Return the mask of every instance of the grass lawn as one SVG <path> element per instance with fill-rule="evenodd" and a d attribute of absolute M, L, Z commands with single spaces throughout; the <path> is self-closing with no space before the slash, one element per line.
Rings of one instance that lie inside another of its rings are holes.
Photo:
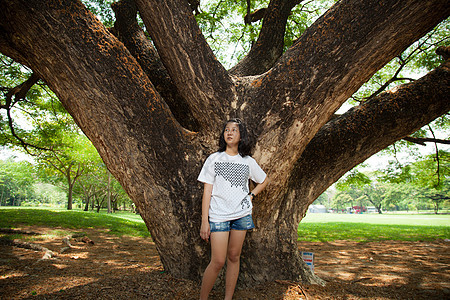
<path fill-rule="evenodd" d="M 325 213 L 308 213 L 302 221 L 301 223 L 330 223 L 334 222 L 357 223 L 379 224 L 392 225 L 412 225 L 435 226 L 450 226 L 450 214 L 442 214 L 438 215 L 432 214 L 395 214 L 391 213 L 385 214 L 347 214 Z"/>
<path fill-rule="evenodd" d="M 103 212 L 98 213 L 89 211 L 75 210 L 70 211 L 61 209 L 41 208 L 6 208 L 2 207 L 0 210 L 0 228 L 14 228 L 23 225 L 37 225 L 48 226 L 57 228 L 60 227 L 79 230 L 88 229 L 104 229 L 113 234 L 118 235 L 124 235 L 146 237 L 150 236 L 146 226 L 138 214 L 126 213 L 121 213 L 107 214 Z"/>
<path fill-rule="evenodd" d="M 298 240 L 321 242 L 337 240 L 368 241 L 396 240 L 411 241 L 425 241 L 450 238 L 450 215 L 442 215 L 426 214 L 422 215 L 412 214 L 316 214 L 310 213 L 303 219 L 298 228 Z M 0 207 L 0 228 L 15 228 L 25 225 L 40 225 L 52 227 L 56 229 L 61 228 L 74 229 L 80 231 L 89 228 L 103 229 L 108 232 L 119 236 L 124 235 L 146 237 L 151 236 L 140 216 L 129 212 L 120 212 L 109 214 L 103 211 L 99 213 L 76 210 L 68 211 L 63 209 L 16 207 Z"/>
<path fill-rule="evenodd" d="M 450 238 L 450 215 L 438 215 L 430 214 L 424 215 L 406 214 L 332 214 L 308 213 L 298 227 L 298 241 L 310 241 L 319 242 L 339 240 L 374 241 L 390 240 L 413 241 L 427 241 L 439 239 L 446 239 Z"/>

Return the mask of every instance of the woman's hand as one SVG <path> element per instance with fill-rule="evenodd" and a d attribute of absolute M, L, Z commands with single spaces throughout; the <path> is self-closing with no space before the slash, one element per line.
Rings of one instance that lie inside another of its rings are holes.
<path fill-rule="evenodd" d="M 208 214 L 209 216 L 209 209 L 211 198 L 211 197 L 213 186 L 212 184 L 204 183 L 204 190 L 202 200 L 202 221 L 200 230 L 200 234 L 201 238 L 207 242 L 208 242 L 210 235 L 210 228 Z"/>
<path fill-rule="evenodd" d="M 207 242 L 209 241 L 210 233 L 210 226 L 208 221 L 203 221 L 201 225 L 200 234 L 201 238 Z"/>

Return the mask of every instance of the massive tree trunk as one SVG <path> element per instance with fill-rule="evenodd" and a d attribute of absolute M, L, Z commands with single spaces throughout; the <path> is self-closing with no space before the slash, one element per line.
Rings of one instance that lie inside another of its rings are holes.
<path fill-rule="evenodd" d="M 267 53 L 263 68 L 249 68 L 255 61 L 253 55 L 263 60 L 265 46 L 260 44 L 235 70 L 236 74 L 255 75 L 238 77 L 227 72 L 214 56 L 198 27 L 187 2 L 176 0 L 135 0 L 156 49 L 153 53 L 140 31 L 121 26 L 118 21 L 115 33 L 124 40 L 125 45 L 99 22 L 78 0 L 0 0 L 0 51 L 32 69 L 44 79 L 98 150 L 109 170 L 120 182 L 135 203 L 152 235 L 166 270 L 175 276 L 199 279 L 208 261 L 208 246 L 198 237 L 201 214 L 201 186 L 196 179 L 204 159 L 216 149 L 218 136 L 223 121 L 230 117 L 241 117 L 248 123 L 254 144 L 254 157 L 268 173 L 272 180 L 266 191 L 256 198 L 254 215 L 257 228 L 248 235 L 243 252 L 240 280 L 242 284 L 278 279 L 299 280 L 309 283 L 322 283 L 309 270 L 300 258 L 297 247 L 297 228 L 308 205 L 329 186 L 347 171 L 373 154 L 448 111 L 449 75 L 448 65 L 443 66 L 421 80 L 395 92 L 383 94 L 334 120 L 327 122 L 344 101 L 386 63 L 448 16 L 450 8 L 444 0 L 373 1 L 359 0 L 340 1 L 305 32 L 294 45 L 273 64 L 279 54 Z M 267 25 L 280 29 L 269 18 Z M 271 39 L 262 38 L 260 43 L 272 43 Z M 143 51 L 149 55 L 148 59 L 139 55 Z M 130 42 L 126 36 L 139 38 Z M 269 67 L 269 72 L 256 75 Z"/>

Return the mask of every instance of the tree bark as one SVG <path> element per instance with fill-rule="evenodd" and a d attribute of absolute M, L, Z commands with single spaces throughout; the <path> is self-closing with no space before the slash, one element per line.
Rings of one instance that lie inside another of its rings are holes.
<path fill-rule="evenodd" d="M 191 113 L 187 103 L 179 92 L 177 87 L 169 75 L 166 69 L 162 63 L 156 50 L 144 32 L 138 24 L 136 19 L 137 15 L 137 8 L 133 0 L 121 0 L 121 1 L 113 3 L 112 7 L 116 16 L 116 20 L 114 28 L 112 32 L 119 38 L 138 62 L 164 100 L 169 106 L 171 111 L 182 126 L 190 130 L 199 130 L 198 123 Z"/>
<path fill-rule="evenodd" d="M 236 98 L 235 87 L 233 81 L 222 65 L 218 62 L 203 36 L 187 2 L 175 0 L 168 0 L 163 2 L 156 0 L 135 0 L 145 24 L 163 62 L 182 95 L 187 101 L 194 116 L 204 130 L 213 131 L 221 127 L 224 117 L 230 114 L 230 108 L 223 103 L 231 103 L 232 108 Z"/>
<path fill-rule="evenodd" d="M 341 1 L 314 24 L 277 62 L 268 72 L 258 76 L 238 77 L 229 74 L 217 61 L 203 38 L 187 3 L 173 0 L 164 1 L 136 0 L 139 10 L 164 65 L 199 129 L 195 132 L 184 129 L 134 55 L 77 0 L 0 0 L 0 51 L 31 68 L 46 82 L 99 152 L 109 170 L 120 182 L 136 205 L 155 242 L 165 269 L 176 277 L 199 279 L 208 261 L 208 246 L 199 238 L 202 186 L 195 180 L 206 156 L 215 151 L 222 122 L 229 117 L 242 116 L 249 126 L 255 147 L 254 156 L 272 180 L 266 191 L 256 197 L 254 215 L 257 228 L 246 239 L 241 262 L 240 284 L 244 285 L 276 279 L 301 280 L 306 283 L 322 283 L 303 262 L 297 249 L 297 228 L 305 208 L 318 193 L 366 156 L 380 150 L 380 146 L 405 136 L 435 117 L 449 110 L 442 95 L 431 101 L 428 96 L 436 86 L 425 84 L 411 95 L 421 106 L 420 116 L 403 110 L 402 96 L 386 102 L 393 114 L 383 115 L 385 106 L 372 104 L 349 115 L 329 125 L 355 140 L 337 139 L 332 155 L 337 162 L 335 171 L 327 172 L 327 157 L 317 161 L 310 154 L 322 145 L 320 138 L 323 127 L 340 105 L 382 66 L 450 14 L 446 0 L 373 1 L 353 0 Z M 368 143 L 366 134 L 354 134 L 354 124 L 367 120 L 365 129 L 371 134 L 382 128 L 384 133 L 401 132 L 372 137 L 377 143 Z M 448 88 L 448 70 L 437 83 Z M 354 144 L 355 157 L 349 159 L 346 146 Z M 309 176 L 317 181 L 303 182 Z M 369 121 L 378 117 L 378 123 Z M 370 149 L 358 147 L 366 144 Z"/>

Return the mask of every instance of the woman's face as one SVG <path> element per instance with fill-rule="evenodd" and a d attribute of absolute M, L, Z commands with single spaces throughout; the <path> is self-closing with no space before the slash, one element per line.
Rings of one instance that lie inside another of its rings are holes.
<path fill-rule="evenodd" d="M 239 144 L 240 138 L 239 124 L 232 122 L 229 123 L 227 123 L 225 129 L 224 133 L 224 137 L 225 141 L 228 146 L 234 146 Z"/>

